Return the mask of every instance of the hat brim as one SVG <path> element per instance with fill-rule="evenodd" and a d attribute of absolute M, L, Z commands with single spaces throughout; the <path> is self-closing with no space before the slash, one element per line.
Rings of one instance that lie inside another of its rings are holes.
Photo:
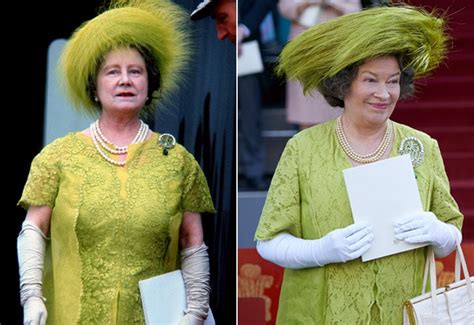
<path fill-rule="evenodd" d="M 190 15 L 190 19 L 193 20 L 200 20 L 207 17 L 212 15 L 215 5 L 216 1 L 211 1 L 207 3 L 207 4 L 200 8 L 195 9 Z"/>

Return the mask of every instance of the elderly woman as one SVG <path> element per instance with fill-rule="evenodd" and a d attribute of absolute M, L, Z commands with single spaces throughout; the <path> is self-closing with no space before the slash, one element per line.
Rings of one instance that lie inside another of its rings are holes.
<path fill-rule="evenodd" d="M 449 191 L 448 181 L 437 142 L 428 135 L 407 126 L 391 121 L 390 117 L 399 99 L 409 97 L 413 92 L 413 79 L 426 73 L 438 66 L 445 52 L 446 38 L 443 33 L 443 20 L 418 9 L 405 7 L 389 7 L 372 9 L 334 19 L 304 32 L 283 50 L 279 68 L 291 79 L 298 79 L 308 91 L 316 86 L 332 105 L 344 107 L 341 117 L 300 132 L 288 142 L 274 176 L 257 230 L 258 250 L 263 257 L 286 268 L 279 306 L 278 324 L 402 324 L 403 303 L 420 293 L 426 248 L 420 248 L 363 263 L 359 257 L 369 249 L 374 236 L 370 225 L 353 221 L 343 178 L 342 169 L 377 161 L 405 153 L 410 153 L 423 206 L 425 212 L 405 218 L 394 225 L 395 238 L 411 243 L 424 243 L 432 245 L 438 257 L 448 255 L 461 240 L 460 229 L 463 217 Z"/>
<path fill-rule="evenodd" d="M 182 323 L 201 324 L 207 315 L 209 295 L 209 266 L 207 248 L 204 244 L 200 213 L 214 209 L 204 175 L 195 159 L 169 135 L 160 135 L 151 131 L 140 118 L 173 90 L 186 57 L 187 40 L 182 28 L 186 14 L 177 6 L 165 0 L 152 1 L 142 0 L 114 6 L 80 27 L 74 34 L 66 47 L 61 63 L 71 98 L 78 107 L 89 113 L 97 113 L 98 119 L 86 130 L 69 134 L 45 147 L 35 158 L 19 204 L 28 211 L 17 241 L 20 270 L 21 303 L 24 307 L 24 322 L 30 324 L 64 324 L 145 324 L 137 281 L 180 268 L 179 251 L 188 304 Z"/>

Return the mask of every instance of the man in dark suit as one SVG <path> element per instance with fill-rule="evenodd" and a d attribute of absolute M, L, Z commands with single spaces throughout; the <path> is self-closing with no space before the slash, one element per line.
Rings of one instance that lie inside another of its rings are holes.
<path fill-rule="evenodd" d="M 227 37 L 234 45 L 236 42 L 236 0 L 203 0 L 190 15 L 192 20 L 198 20 L 210 16 L 215 19 L 217 35 L 218 39 L 223 40 Z"/>
<path fill-rule="evenodd" d="M 244 176 L 247 189 L 252 190 L 265 190 L 267 186 L 264 180 L 264 150 L 261 132 L 261 74 L 252 74 L 238 78 L 238 87 L 239 113 L 240 125 L 239 158 L 241 165 L 240 170 Z M 203 0 L 191 14 L 191 20 L 198 20 L 210 16 L 216 19 L 217 37 L 222 40 L 228 38 L 232 43 L 236 44 L 236 21 L 235 0 Z M 275 4 L 275 0 L 239 0 L 238 45 L 244 40 L 259 40 L 259 27 L 263 19 Z"/>

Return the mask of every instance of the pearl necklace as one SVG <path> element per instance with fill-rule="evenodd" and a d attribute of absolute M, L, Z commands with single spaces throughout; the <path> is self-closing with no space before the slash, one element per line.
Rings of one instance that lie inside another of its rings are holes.
<path fill-rule="evenodd" d="M 96 149 L 103 158 L 108 162 L 114 165 L 119 166 L 124 166 L 128 160 L 126 159 L 122 161 L 112 159 L 108 156 L 107 152 L 117 155 L 124 155 L 128 153 L 128 146 L 118 146 L 114 144 L 105 137 L 100 128 L 99 119 L 90 125 L 91 135 L 94 144 Z M 146 139 L 148 132 L 149 128 L 147 124 L 140 120 L 140 126 L 131 144 L 141 143 Z"/>
<path fill-rule="evenodd" d="M 375 151 L 371 153 L 364 155 L 359 154 L 354 151 L 347 139 L 343 129 L 342 120 L 341 116 L 339 116 L 336 121 L 336 134 L 338 141 L 341 146 L 343 150 L 349 158 L 356 162 L 363 164 L 370 163 L 377 161 L 383 156 L 389 146 L 392 139 L 393 133 L 393 124 L 389 119 L 388 121 L 385 133 L 379 145 Z"/>

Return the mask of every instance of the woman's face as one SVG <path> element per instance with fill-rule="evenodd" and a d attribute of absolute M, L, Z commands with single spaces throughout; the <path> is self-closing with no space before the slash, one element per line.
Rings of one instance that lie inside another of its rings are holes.
<path fill-rule="evenodd" d="M 131 48 L 121 48 L 110 51 L 105 57 L 103 64 L 100 66 L 97 78 L 97 96 L 104 111 L 118 111 L 122 112 L 131 111 L 138 112 L 146 103 L 148 91 L 148 80 L 147 71 L 144 59 L 140 53 L 135 49 Z"/>
<path fill-rule="evenodd" d="M 359 66 L 357 74 L 351 85 L 349 92 L 344 98 L 344 114 L 354 122 L 360 125 L 378 125 L 382 124 L 391 116 L 400 95 L 400 70 L 398 62 L 393 56 L 385 56 L 372 59 Z"/>

